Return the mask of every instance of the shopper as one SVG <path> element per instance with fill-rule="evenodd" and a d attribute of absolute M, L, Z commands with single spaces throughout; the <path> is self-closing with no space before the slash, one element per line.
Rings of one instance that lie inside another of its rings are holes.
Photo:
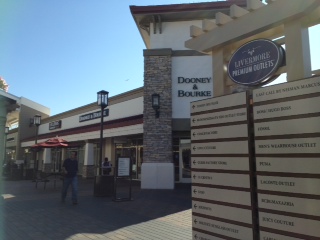
<path fill-rule="evenodd" d="M 109 161 L 107 157 L 106 157 L 103 163 L 103 167 L 102 165 L 103 171 L 103 175 L 109 175 L 111 171 L 112 165 Z"/>
<path fill-rule="evenodd" d="M 69 186 L 71 185 L 72 187 L 72 201 L 73 205 L 74 205 L 78 204 L 78 176 L 77 178 L 78 167 L 77 152 L 73 151 L 71 153 L 71 157 L 64 160 L 62 168 L 63 174 L 64 176 L 63 185 L 61 197 L 61 201 L 64 202 L 66 198 Z"/>

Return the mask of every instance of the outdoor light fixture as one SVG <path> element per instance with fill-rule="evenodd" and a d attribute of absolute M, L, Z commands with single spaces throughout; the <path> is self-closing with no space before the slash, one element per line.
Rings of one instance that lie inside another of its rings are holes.
<path fill-rule="evenodd" d="M 108 106 L 108 96 L 109 92 L 102 90 L 98 92 L 97 93 L 97 102 L 98 106 L 100 106 L 104 108 Z"/>
<path fill-rule="evenodd" d="M 160 105 L 160 95 L 155 93 L 153 94 L 152 95 L 152 107 L 155 111 L 155 117 L 158 118 L 159 118 L 160 111 L 159 113 Z"/>
<path fill-rule="evenodd" d="M 8 134 L 9 132 L 9 127 L 5 127 L 5 134 Z"/>
<path fill-rule="evenodd" d="M 37 114 L 38 115 L 35 115 L 33 119 L 33 123 L 36 127 L 36 133 L 35 144 L 37 144 L 38 136 L 38 128 L 41 124 L 41 116 Z M 37 154 L 35 150 L 34 152 L 34 179 L 36 179 L 38 167 Z"/>
<path fill-rule="evenodd" d="M 33 124 L 37 126 L 38 127 L 41 123 L 41 116 L 39 115 L 35 115 L 33 119 Z"/>
<path fill-rule="evenodd" d="M 99 175 L 102 175 L 102 154 L 103 136 L 103 122 L 104 112 L 104 108 L 108 106 L 108 96 L 109 92 L 102 90 L 98 92 L 97 93 L 97 105 L 101 107 L 101 115 L 100 132 L 100 145 L 99 162 Z"/>

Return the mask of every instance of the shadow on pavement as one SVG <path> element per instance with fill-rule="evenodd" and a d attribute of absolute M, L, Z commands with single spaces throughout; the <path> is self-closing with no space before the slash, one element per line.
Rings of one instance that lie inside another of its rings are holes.
<path fill-rule="evenodd" d="M 67 200 L 64 204 L 60 202 L 60 194 L 62 182 L 57 182 L 55 189 L 52 182 L 48 182 L 45 190 L 41 184 L 35 189 L 35 183 L 30 180 L 14 181 L 2 181 L 3 186 L 1 192 L 2 197 L 0 200 L 0 230 L 0 240 L 31 239 L 47 240 L 71 239 L 94 239 L 95 233 L 102 239 L 118 239 L 113 237 L 108 238 L 108 233 L 130 226 L 135 225 L 184 211 L 191 208 L 191 188 L 190 184 L 177 184 L 175 190 L 140 190 L 140 182 L 134 182 L 132 186 L 132 201 L 114 202 L 111 197 L 93 197 L 93 180 L 85 180 L 81 179 L 79 182 L 79 204 L 74 207 L 71 203 L 71 192 L 68 193 Z M 129 190 L 128 185 L 122 185 L 118 191 L 125 196 Z M 120 237 L 119 239 L 135 239 L 131 238 Z M 145 230 L 141 229 L 141 233 Z"/>

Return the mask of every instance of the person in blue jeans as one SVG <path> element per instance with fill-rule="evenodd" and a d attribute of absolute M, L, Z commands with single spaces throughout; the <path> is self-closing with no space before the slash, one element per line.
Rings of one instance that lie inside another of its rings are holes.
<path fill-rule="evenodd" d="M 72 201 L 73 205 L 79 204 L 78 203 L 78 179 L 77 177 L 78 167 L 77 152 L 73 151 L 71 153 L 71 157 L 64 160 L 63 164 L 62 169 L 64 176 L 63 186 L 62 188 L 61 201 L 64 202 L 66 198 L 69 186 L 71 185 L 72 187 Z"/>

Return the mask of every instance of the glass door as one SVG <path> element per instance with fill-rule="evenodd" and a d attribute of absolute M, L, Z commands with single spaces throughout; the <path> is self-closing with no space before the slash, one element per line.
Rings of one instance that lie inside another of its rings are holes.
<path fill-rule="evenodd" d="M 191 183 L 191 140 L 187 139 L 182 139 L 184 140 L 180 140 L 179 149 L 179 163 L 180 169 L 179 174 L 180 182 L 187 183 Z"/>
<path fill-rule="evenodd" d="M 135 179 L 140 179 L 141 171 L 141 167 L 143 156 L 143 146 L 135 146 L 127 147 L 119 145 L 116 145 L 116 157 L 122 157 L 127 156 L 125 157 L 130 157 L 132 161 L 132 178 Z"/>
<path fill-rule="evenodd" d="M 61 163 L 62 165 L 61 156 L 61 149 L 55 148 L 56 149 L 52 149 L 51 154 L 51 160 L 52 166 L 51 171 L 54 172 L 60 172 L 61 170 L 61 166 L 62 168 Z"/>

